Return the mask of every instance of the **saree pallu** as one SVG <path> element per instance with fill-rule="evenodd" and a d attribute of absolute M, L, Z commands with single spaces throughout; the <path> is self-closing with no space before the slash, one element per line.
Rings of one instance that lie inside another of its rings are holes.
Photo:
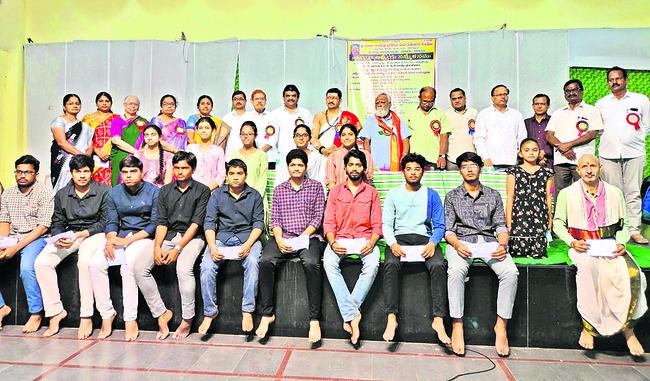
<path fill-rule="evenodd" d="M 126 143 L 133 147 L 141 135 L 144 128 L 148 125 L 148 121 L 144 118 L 140 116 L 135 117 L 125 121 L 122 117 L 116 117 L 113 121 L 111 131 L 111 136 L 119 136 Z M 113 145 L 111 146 L 111 182 L 113 186 L 117 185 L 121 183 L 119 165 L 120 161 L 130 154 Z"/>
<path fill-rule="evenodd" d="M 593 257 L 583 253 L 579 253 L 572 249 L 569 254 L 577 269 L 576 279 L 578 307 L 585 330 L 593 336 L 610 336 L 632 327 L 635 321 L 647 311 L 647 303 L 645 296 L 646 281 L 644 275 L 632 256 L 627 253 L 619 257 Z M 599 228 L 596 232 L 573 228 L 569 228 L 569 232 L 576 239 L 582 240 L 591 239 L 613 239 L 615 235 L 623 226 L 623 222 Z"/>
<path fill-rule="evenodd" d="M 110 154 L 112 150 L 112 145 L 110 140 L 111 136 L 111 126 L 113 121 L 118 115 L 113 114 L 103 119 L 99 119 L 93 114 L 89 114 L 84 117 L 82 121 L 94 128 L 93 143 L 93 147 L 101 152 Z M 92 177 L 92 179 L 100 183 L 110 186 L 112 185 L 111 178 L 112 178 L 111 167 L 111 159 L 103 160 L 98 155 L 93 155 L 95 166 Z"/>
<path fill-rule="evenodd" d="M 230 132 L 230 127 L 226 124 L 219 118 L 215 116 L 207 116 L 213 120 L 216 126 L 216 130 L 214 130 L 212 134 L 211 139 L 214 145 L 217 145 L 223 148 L 225 147 L 225 141 L 228 136 Z M 188 143 L 188 144 L 201 143 L 201 139 L 198 135 L 198 133 L 196 130 L 196 121 L 204 116 L 200 114 L 196 114 L 188 117 L 187 125 L 189 125 L 191 120 L 194 124 L 194 141 Z M 258 129 L 260 128 L 258 125 Z"/>
<path fill-rule="evenodd" d="M 172 145 L 180 150 L 184 150 L 187 144 L 187 134 L 185 120 L 178 118 L 166 124 L 163 121 L 161 117 L 155 117 L 151 120 L 151 124 L 155 124 L 161 128 L 162 134 L 162 140 Z"/>
<path fill-rule="evenodd" d="M 60 148 L 55 139 L 53 139 L 50 150 L 51 156 L 51 171 L 50 175 L 53 187 L 55 192 L 59 189 L 64 187 L 67 184 L 58 184 L 59 182 L 64 180 L 61 175 L 63 170 L 68 164 L 69 159 L 71 155 Z M 81 136 L 83 125 L 81 121 L 79 121 L 71 126 L 65 133 L 65 137 L 68 142 L 75 147 Z"/>

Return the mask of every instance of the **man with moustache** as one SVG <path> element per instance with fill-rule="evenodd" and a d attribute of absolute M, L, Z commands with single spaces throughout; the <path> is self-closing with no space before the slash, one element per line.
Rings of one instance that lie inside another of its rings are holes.
<path fill-rule="evenodd" d="M 429 274 L 430 280 L 433 320 L 431 325 L 441 343 L 447 345 L 451 342 L 445 330 L 443 319 L 448 313 L 447 286 L 447 268 L 445 259 L 439 244 L 445 234 L 445 219 L 443 205 L 437 192 L 433 189 L 422 186 L 421 181 L 426 163 L 425 158 L 418 154 L 408 154 L 402 158 L 401 163 L 405 184 L 391 190 L 385 200 L 382 215 L 382 229 L 386 242 L 383 284 L 387 318 L 387 323 L 383 337 L 387 342 L 393 339 L 397 325 L 400 289 L 399 274 L 401 267 L 401 260 L 409 246 L 421 246 L 420 254 Z"/>
<path fill-rule="evenodd" d="M 450 101 L 452 107 L 445 111 L 450 127 L 448 142 L 447 160 L 446 169 L 450 171 L 458 169 L 455 163 L 458 156 L 465 152 L 476 152 L 473 141 L 475 129 L 475 120 L 478 112 L 475 108 L 467 107 L 467 100 L 464 89 L 456 88 L 449 93 Z"/>
<path fill-rule="evenodd" d="M 648 244 L 648 240 L 640 234 L 642 204 L 640 191 L 643 178 L 646 156 L 646 138 L 650 131 L 650 102 L 647 96 L 627 90 L 628 79 L 626 70 L 616 66 L 607 71 L 607 80 L 611 94 L 604 97 L 597 101 L 596 106 L 602 114 L 604 128 L 599 147 L 599 154 L 602 167 L 601 177 L 606 181 L 622 190 L 628 207 L 628 216 L 630 223 L 631 239 L 637 244 Z"/>
<path fill-rule="evenodd" d="M 548 112 L 550 104 L 550 97 L 545 94 L 536 94 L 532 100 L 532 108 L 534 112 L 534 115 L 524 120 L 527 132 L 527 137 L 535 139 L 538 143 L 540 147 L 540 164 L 551 169 L 553 168 L 553 146 L 547 141 L 546 134 L 546 128 L 550 119 Z"/>
<path fill-rule="evenodd" d="M 646 278 L 639 266 L 626 249 L 625 245 L 630 237 L 627 209 L 624 197 L 620 189 L 599 179 L 601 165 L 596 157 L 590 154 L 585 154 L 578 159 L 577 169 L 580 179 L 561 191 L 557 199 L 553 228 L 558 237 L 570 246 L 569 256 L 576 267 L 577 307 L 582 318 L 583 328 L 579 340 L 579 345 L 588 350 L 594 349 L 594 336 L 610 336 L 622 332 L 630 352 L 633 356 L 643 356 L 644 350 L 633 331 L 635 324 L 647 310 L 647 301 L 645 296 Z M 606 249 L 602 246 L 607 240 L 609 244 Z M 595 247 L 597 243 L 601 244 L 600 248 Z"/>
<path fill-rule="evenodd" d="M 376 167 L 383 171 L 400 171 L 400 161 L 405 154 L 409 151 L 409 132 L 407 128 L 404 128 L 402 120 L 397 113 L 391 110 L 391 99 L 389 95 L 385 93 L 379 93 L 375 99 L 375 114 L 367 117 L 364 123 L 364 127 L 359 134 L 364 140 L 364 149 L 371 152 Z"/>
<path fill-rule="evenodd" d="M 434 169 L 445 170 L 447 162 L 448 136 L 450 128 L 445 112 L 434 106 L 436 95 L 434 87 L 426 86 L 420 89 L 419 97 L 419 106 L 408 115 L 409 141 L 409 146 L 407 152 L 417 153 L 423 155 L 429 164 L 427 165 Z"/>
<path fill-rule="evenodd" d="M 4 247 L 0 247 L 0 262 L 8 260 L 20 253 L 20 275 L 25 291 L 30 317 L 22 329 L 24 333 L 36 332 L 40 327 L 42 319 L 43 302 L 34 267 L 35 260 L 46 245 L 44 237 L 51 225 L 51 221 L 54 209 L 53 194 L 50 188 L 36 181 L 41 164 L 36 158 L 30 155 L 23 155 L 15 161 L 15 177 L 17 185 L 8 189 L 2 194 L 0 204 L 0 237 L 10 238 L 16 242 L 10 244 L 6 243 Z M 0 329 L 2 321 L 11 311 L 0 294 Z"/>
<path fill-rule="evenodd" d="M 341 90 L 337 88 L 332 88 L 326 91 L 326 110 L 317 114 L 314 119 L 313 126 L 313 133 L 312 142 L 314 146 L 324 157 L 328 156 L 341 145 L 340 138 L 340 128 L 345 124 L 353 124 L 359 132 L 362 127 L 357 116 L 349 111 L 343 111 L 340 107 L 342 96 Z"/>
<path fill-rule="evenodd" d="M 303 124 L 299 124 L 294 129 L 293 139 L 297 149 L 302 150 L 308 157 L 307 169 L 305 175 L 309 178 L 317 181 L 322 184 L 324 184 L 325 172 L 325 167 L 326 161 L 322 160 L 322 156 L 317 150 L 310 146 L 311 137 L 312 137 L 311 129 L 307 126 Z M 280 184 L 286 181 L 291 177 L 289 171 L 286 161 L 279 163 L 275 179 L 275 184 L 276 188 Z"/>
<path fill-rule="evenodd" d="M 253 121 L 259 129 L 256 141 L 258 148 L 267 153 L 269 169 L 276 169 L 277 153 L 277 149 L 278 137 L 276 124 L 271 115 L 271 112 L 266 110 L 266 105 L 267 101 L 265 92 L 259 89 L 255 89 L 251 94 L 251 102 L 255 111 L 250 112 Z"/>
<path fill-rule="evenodd" d="M 347 181 L 332 188 L 328 197 L 323 225 L 323 229 L 328 245 L 324 252 L 323 265 L 343 319 L 343 329 L 351 335 L 350 342 L 356 346 L 359 341 L 361 316 L 360 308 L 372 285 L 377 274 L 379 263 L 379 250 L 376 245 L 382 234 L 381 204 L 377 190 L 363 181 L 363 175 L 367 166 L 366 157 L 364 153 L 358 150 L 350 150 L 344 158 Z M 362 265 L 361 273 L 351 294 L 340 270 L 340 262 L 343 258 L 356 253 L 361 257 Z M 363 246 L 355 252 L 347 250 L 340 239 L 360 239 L 364 240 Z"/>
<path fill-rule="evenodd" d="M 238 90 L 232 93 L 232 106 L 233 110 L 222 117 L 223 122 L 230 126 L 230 133 L 227 140 L 225 151 L 225 157 L 229 158 L 232 152 L 234 152 L 242 148 L 243 144 L 241 141 L 239 133 L 242 125 L 245 121 L 253 120 L 253 115 L 246 110 L 246 94 L 242 91 Z"/>
<path fill-rule="evenodd" d="M 527 133 L 522 114 L 517 110 L 508 106 L 509 90 L 505 85 L 495 85 L 491 91 L 492 105 L 480 111 L 476 118 L 476 131 L 474 137 L 474 144 L 477 152 L 485 164 L 485 168 L 503 171 L 517 163 L 517 156 L 521 142 L 527 137 Z"/>
<path fill-rule="evenodd" d="M 289 84 L 284 87 L 282 95 L 283 97 L 283 105 L 272 111 L 271 115 L 276 124 L 278 138 L 277 149 L 277 161 L 283 161 L 287 153 L 294 148 L 292 138 L 292 133 L 296 125 L 296 120 L 301 119 L 305 125 L 310 126 L 314 118 L 312 113 L 308 110 L 298 106 L 300 96 L 300 92 L 296 86 L 297 85 Z"/>
<path fill-rule="evenodd" d="M 583 86 L 580 80 L 574 79 L 566 82 L 564 86 L 564 92 L 567 105 L 553 112 L 552 116 L 546 128 L 548 142 L 554 146 L 554 185 L 556 198 L 560 191 L 579 179 L 579 175 L 576 171 L 577 163 L 577 158 L 585 154 L 595 154 L 595 139 L 603 128 L 601 114 L 597 108 L 588 104 L 583 101 Z"/>

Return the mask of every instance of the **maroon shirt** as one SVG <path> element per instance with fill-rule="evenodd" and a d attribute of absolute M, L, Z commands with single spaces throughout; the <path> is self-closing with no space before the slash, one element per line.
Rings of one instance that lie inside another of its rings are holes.
<path fill-rule="evenodd" d="M 550 117 L 547 113 L 544 118 L 538 123 L 534 116 L 531 117 L 524 120 L 525 125 L 527 132 L 527 136 L 530 138 L 534 138 L 539 143 L 540 147 L 545 153 L 545 157 L 548 159 L 545 166 L 551 169 L 553 168 L 553 146 L 547 141 L 546 137 L 546 133 L 545 129 L 550 119 Z"/>

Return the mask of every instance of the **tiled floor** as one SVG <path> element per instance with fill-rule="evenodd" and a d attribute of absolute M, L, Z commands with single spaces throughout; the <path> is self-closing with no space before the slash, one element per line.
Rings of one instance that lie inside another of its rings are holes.
<path fill-rule="evenodd" d="M 54 338 L 42 338 L 39 334 L 23 335 L 18 326 L 8 326 L 0 334 L 0 380 L 84 380 L 101 381 L 134 380 L 139 381 L 196 380 L 448 380 L 459 374 L 492 369 L 486 372 L 460 377 L 459 380 L 650 380 L 650 363 L 635 361 L 624 353 L 594 353 L 587 357 L 583 351 L 524 348 L 513 348 L 511 357 L 506 359 L 497 357 L 492 347 L 469 346 L 469 348 L 487 355 L 493 362 L 476 353 L 469 352 L 464 359 L 448 354 L 441 346 L 428 344 L 402 343 L 391 351 L 386 343 L 365 341 L 359 350 L 354 350 L 345 340 L 324 340 L 320 349 L 310 349 L 306 339 L 273 337 L 264 346 L 255 340 L 248 342 L 242 336 L 218 335 L 203 339 L 197 333 L 182 341 L 167 340 L 158 342 L 152 332 L 143 332 L 136 343 L 127 343 L 121 340 L 123 332 L 117 331 L 107 340 L 76 340 L 76 330 L 66 329 Z"/>

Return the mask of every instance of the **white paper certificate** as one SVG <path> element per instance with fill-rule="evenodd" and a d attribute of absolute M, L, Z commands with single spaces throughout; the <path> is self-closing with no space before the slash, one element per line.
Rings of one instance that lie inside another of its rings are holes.
<path fill-rule="evenodd" d="M 611 257 L 615 256 L 616 248 L 616 241 L 613 239 L 587 239 L 586 242 L 589 246 L 589 249 L 587 250 L 587 254 L 593 257 Z"/>
<path fill-rule="evenodd" d="M 16 237 L 0 237 L 0 248 L 2 248 L 2 249 L 14 246 L 18 243 L 18 238 Z"/>
<path fill-rule="evenodd" d="M 336 240 L 337 243 L 346 249 L 346 254 L 360 254 L 360 252 L 363 247 L 368 242 L 366 238 L 341 238 Z"/>
<path fill-rule="evenodd" d="M 114 266 L 119 266 L 124 265 L 126 264 L 126 260 L 125 249 L 123 248 L 115 248 L 114 251 L 114 259 L 109 259 L 107 258 L 108 265 L 109 267 Z M 104 255 L 103 250 L 102 248 L 101 253 L 101 255 Z"/>
<path fill-rule="evenodd" d="M 472 258 L 493 259 L 492 255 L 497 249 L 500 243 L 496 242 L 481 242 L 483 243 L 469 244 L 469 249 L 472 254 Z"/>
<path fill-rule="evenodd" d="M 76 240 L 76 235 L 71 231 L 66 231 L 68 232 L 61 233 L 57 235 L 45 238 L 45 242 L 48 244 L 53 245 L 60 239 L 68 239 L 73 241 Z"/>
<path fill-rule="evenodd" d="M 400 257 L 400 262 L 424 262 L 425 258 L 422 255 L 425 249 L 425 245 L 421 245 L 417 246 L 400 246 L 405 255 L 406 256 Z"/>
<path fill-rule="evenodd" d="M 226 246 L 218 247 L 217 249 L 220 254 L 224 256 L 224 259 L 229 260 L 241 260 L 241 259 L 238 254 L 242 251 L 242 247 L 241 245 L 239 246 Z"/>
<path fill-rule="evenodd" d="M 291 247 L 293 251 L 298 251 L 304 249 L 308 249 L 309 247 L 309 236 L 305 235 L 300 235 L 300 236 L 292 238 L 287 239 L 285 240 L 287 244 Z"/>

